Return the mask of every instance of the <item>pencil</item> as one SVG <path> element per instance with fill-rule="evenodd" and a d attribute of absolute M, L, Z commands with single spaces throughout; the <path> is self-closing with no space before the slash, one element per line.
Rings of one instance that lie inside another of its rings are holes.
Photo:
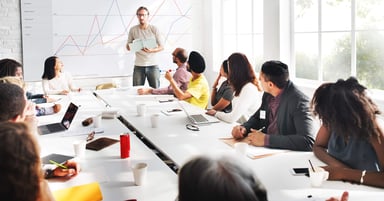
<path fill-rule="evenodd" d="M 52 160 L 49 160 L 49 162 L 55 165 L 64 169 L 68 169 L 68 167 L 62 164 L 56 162 Z"/>

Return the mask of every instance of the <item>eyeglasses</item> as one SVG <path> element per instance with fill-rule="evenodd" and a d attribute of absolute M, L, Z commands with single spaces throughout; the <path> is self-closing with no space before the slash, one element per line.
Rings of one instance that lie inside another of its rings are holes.
<path fill-rule="evenodd" d="M 148 16 L 148 14 L 135 14 L 139 17 L 144 17 Z"/>
<path fill-rule="evenodd" d="M 186 124 L 186 128 L 189 130 L 195 131 L 199 131 L 199 127 L 197 125 L 191 124 Z"/>

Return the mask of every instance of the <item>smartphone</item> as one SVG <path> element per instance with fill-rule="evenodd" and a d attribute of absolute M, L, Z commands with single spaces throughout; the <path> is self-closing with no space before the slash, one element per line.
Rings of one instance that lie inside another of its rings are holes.
<path fill-rule="evenodd" d="M 291 171 L 292 175 L 298 176 L 299 175 L 304 175 L 309 176 L 309 172 L 308 168 L 292 168 Z"/>

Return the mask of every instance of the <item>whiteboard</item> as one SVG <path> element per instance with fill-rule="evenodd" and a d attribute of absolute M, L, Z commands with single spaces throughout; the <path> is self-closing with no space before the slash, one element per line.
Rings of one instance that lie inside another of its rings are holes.
<path fill-rule="evenodd" d="M 191 20 L 192 11 L 191 0 L 72 0 L 21 0 L 22 44 L 24 75 L 25 81 L 35 81 L 40 80 L 43 72 L 45 59 L 56 54 L 63 62 L 64 70 L 76 77 L 93 77 L 126 76 L 132 75 L 135 57 L 134 53 L 126 51 L 126 43 L 130 27 L 139 23 L 135 14 L 138 7 L 143 6 L 148 8 L 150 13 L 149 23 L 158 27 L 164 39 L 164 50 L 156 54 L 160 69 L 172 69 L 176 68 L 172 61 L 171 53 L 177 46 L 188 50 L 192 47 Z"/>

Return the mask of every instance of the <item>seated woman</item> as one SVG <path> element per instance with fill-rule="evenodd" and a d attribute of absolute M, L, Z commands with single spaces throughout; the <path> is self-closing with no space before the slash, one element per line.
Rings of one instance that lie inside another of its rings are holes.
<path fill-rule="evenodd" d="M 322 123 L 316 138 L 313 149 L 315 155 L 328 165 L 323 168 L 329 171 L 329 180 L 344 180 L 356 183 L 384 188 L 384 132 L 383 121 L 379 120 L 378 116 L 380 112 L 378 108 L 366 94 L 366 88 L 358 82 L 355 78 L 352 77 L 346 80 L 339 80 L 334 83 L 326 83 L 320 86 L 315 92 L 311 104 L 314 114 L 318 116 Z"/>
<path fill-rule="evenodd" d="M 0 60 L 0 78 L 11 76 L 17 77 L 21 80 L 23 80 L 23 73 L 22 64 L 16 61 L 16 60 L 5 58 L 7 59 L 4 59 Z M 45 94 L 31 94 L 33 93 L 27 91 L 26 94 L 27 98 L 35 103 L 45 103 L 51 101 L 46 99 L 48 98 L 43 95 Z"/>
<path fill-rule="evenodd" d="M 55 94 L 66 95 L 72 91 L 80 91 L 81 89 L 76 87 L 73 83 L 71 75 L 62 71 L 63 67 L 63 63 L 62 62 L 59 58 L 55 56 L 51 56 L 45 60 L 44 69 L 44 71 L 42 77 L 42 82 L 44 93 L 48 95 L 53 94 Z"/>
<path fill-rule="evenodd" d="M 227 113 L 232 111 L 232 107 L 231 102 L 233 98 L 233 91 L 227 80 L 228 74 L 228 60 L 224 60 L 221 66 L 219 74 L 215 81 L 213 85 L 213 88 L 211 94 L 211 105 L 214 107 L 210 108 L 217 111 L 222 111 Z M 217 88 L 218 84 L 220 80 L 223 76 L 226 80 L 222 82 L 222 83 L 217 91 Z"/>
<path fill-rule="evenodd" d="M 30 132 L 24 123 L 14 123 L 7 121 L 0 123 L 0 156 L 1 160 L 0 167 L 1 174 L 0 175 L 0 183 L 1 187 L 0 194 L 0 200 L 19 201 L 51 201 L 55 200 L 52 195 L 47 183 L 45 179 L 44 179 L 39 151 L 38 144 L 35 138 Z"/>
<path fill-rule="evenodd" d="M 247 58 L 245 54 L 239 53 L 233 53 L 228 59 L 229 66 L 228 73 L 228 80 L 234 91 L 234 97 L 232 101 L 232 111 L 228 113 L 223 112 L 212 109 L 207 111 L 207 114 L 212 115 L 223 121 L 230 123 L 236 122 L 242 123 L 248 120 L 249 117 L 260 107 L 262 99 L 262 92 L 253 69 Z"/>
<path fill-rule="evenodd" d="M 232 158 L 223 157 L 219 159 L 202 156 L 193 159 L 183 165 L 179 171 L 179 190 L 178 201 L 213 201 L 217 200 L 224 201 L 267 201 L 267 193 L 265 188 L 261 183 L 254 175 L 251 169 L 246 168 L 246 166 L 237 161 Z"/>

